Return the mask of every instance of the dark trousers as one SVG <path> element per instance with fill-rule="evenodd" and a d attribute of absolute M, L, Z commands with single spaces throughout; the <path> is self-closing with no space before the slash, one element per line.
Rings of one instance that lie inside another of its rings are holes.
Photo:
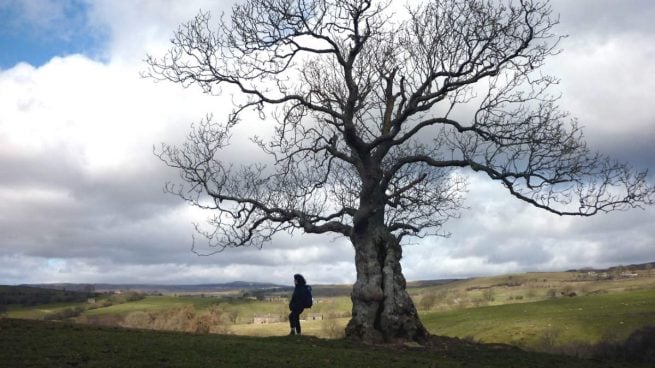
<path fill-rule="evenodd" d="M 302 313 L 302 309 L 298 310 L 292 310 L 289 316 L 290 327 L 291 329 L 295 329 L 296 333 L 301 333 L 300 319 L 299 318 L 300 314 Z"/>

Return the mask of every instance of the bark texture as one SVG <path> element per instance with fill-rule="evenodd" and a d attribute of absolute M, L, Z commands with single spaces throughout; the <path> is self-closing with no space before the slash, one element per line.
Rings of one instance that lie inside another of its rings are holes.
<path fill-rule="evenodd" d="M 383 224 L 378 221 L 381 216 L 374 212 L 371 216 L 363 216 L 353 230 L 351 240 L 356 252 L 355 258 L 357 273 L 357 280 L 353 288 L 351 296 L 353 306 L 351 319 L 346 328 L 346 336 L 369 342 L 385 342 L 401 340 L 425 341 L 429 334 L 420 321 L 414 304 L 406 290 L 406 281 L 402 273 L 400 261 L 402 254 L 402 247 L 397 239 Z"/>

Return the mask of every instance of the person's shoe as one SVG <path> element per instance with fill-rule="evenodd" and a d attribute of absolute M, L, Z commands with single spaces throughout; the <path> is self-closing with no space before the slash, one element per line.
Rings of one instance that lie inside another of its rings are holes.
<path fill-rule="evenodd" d="M 289 336 L 296 335 L 296 331 L 295 329 L 291 329 L 289 335 Z"/>

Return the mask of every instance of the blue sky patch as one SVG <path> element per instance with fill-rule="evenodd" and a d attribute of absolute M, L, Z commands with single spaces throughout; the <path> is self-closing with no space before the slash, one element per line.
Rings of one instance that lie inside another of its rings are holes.
<path fill-rule="evenodd" d="M 95 59 L 99 58 L 108 34 L 100 28 L 90 23 L 88 15 L 89 4 L 85 1 L 75 0 L 62 1 L 58 0 L 25 1 L 11 0 L 0 0 L 0 57 L 0 69 L 7 69 L 21 62 L 26 62 L 36 67 L 43 65 L 56 56 L 64 56 L 72 54 L 82 54 Z"/>

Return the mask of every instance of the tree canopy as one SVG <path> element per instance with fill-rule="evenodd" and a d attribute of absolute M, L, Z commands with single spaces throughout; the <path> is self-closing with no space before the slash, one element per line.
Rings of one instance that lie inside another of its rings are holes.
<path fill-rule="evenodd" d="M 260 246 L 278 232 L 299 230 L 308 233 L 335 233 L 350 238 L 355 249 L 358 279 L 353 291 L 353 317 L 347 333 L 365 339 L 420 338 L 426 334 L 406 293 L 400 265 L 400 245 L 407 236 L 423 236 L 443 233 L 443 224 L 458 213 L 466 189 L 466 170 L 484 173 L 518 199 L 555 214 L 582 216 L 652 204 L 654 188 L 646 182 L 647 173 L 588 149 L 576 120 L 560 109 L 549 88 L 559 81 L 541 70 L 548 57 L 559 52 L 560 36 L 553 30 L 558 21 L 547 1 L 425 0 L 403 8 L 390 1 L 356 0 L 250 0 L 235 5 L 230 16 L 216 21 L 204 11 L 175 31 L 170 52 L 160 57 L 149 57 L 149 76 L 187 86 L 198 85 L 207 94 L 232 93 L 235 108 L 223 123 L 208 117 L 195 126 L 183 146 L 163 144 L 158 156 L 168 165 L 179 170 L 181 182 L 167 185 L 167 189 L 197 206 L 217 211 L 206 229 L 197 228 L 216 247 Z M 262 120 L 275 126 L 273 136 L 252 139 L 271 160 L 236 166 L 221 153 L 229 145 L 232 128 L 256 111 Z"/>

